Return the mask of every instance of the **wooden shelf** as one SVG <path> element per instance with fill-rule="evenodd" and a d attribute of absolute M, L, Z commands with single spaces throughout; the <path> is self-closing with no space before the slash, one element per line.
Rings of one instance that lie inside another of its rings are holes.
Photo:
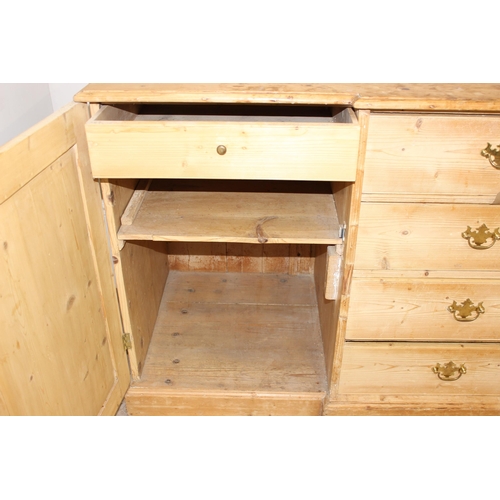
<path fill-rule="evenodd" d="M 230 181 L 193 180 L 155 180 L 148 186 L 142 186 L 137 190 L 124 214 L 118 236 L 119 240 L 149 240 L 201 242 L 328 244 L 341 244 L 338 219 L 330 184 L 325 182 Z"/>
<path fill-rule="evenodd" d="M 167 414 L 189 414 L 194 411 L 200 414 L 247 414 L 249 407 L 254 414 L 279 413 L 293 407 L 293 414 L 313 414 L 320 412 L 327 385 L 318 311 L 313 277 L 309 275 L 294 276 L 273 274 L 214 273 L 170 272 L 141 380 L 132 384 L 127 395 L 127 407 L 130 413 Z"/>

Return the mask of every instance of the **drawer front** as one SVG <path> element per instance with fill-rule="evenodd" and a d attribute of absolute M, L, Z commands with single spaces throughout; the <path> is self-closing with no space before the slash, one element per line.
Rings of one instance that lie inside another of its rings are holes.
<path fill-rule="evenodd" d="M 489 142 L 494 150 L 500 148 L 500 116 L 452 116 L 417 114 L 371 114 L 366 154 L 363 193 L 396 193 L 405 195 L 407 199 L 419 195 L 429 200 L 443 196 L 473 198 L 475 202 L 491 203 L 500 191 L 500 151 L 497 158 L 483 156 L 482 152 Z"/>
<path fill-rule="evenodd" d="M 354 279 L 351 285 L 350 304 L 346 335 L 347 340 L 447 341 L 499 341 L 500 335 L 500 282 L 495 280 L 440 280 L 424 279 L 407 281 L 400 279 Z"/>
<path fill-rule="evenodd" d="M 195 119 L 191 117 L 147 120 L 138 115 L 113 112 L 113 108 L 105 107 L 86 126 L 93 177 L 118 178 L 192 178 L 215 179 L 261 179 L 351 181 L 355 179 L 358 153 L 360 128 L 353 113 L 344 113 L 343 118 L 351 123 L 336 123 L 333 118 L 283 118 L 266 121 L 258 117 L 237 117 L 225 122 L 221 117 Z"/>
<path fill-rule="evenodd" d="M 427 204 L 362 203 L 361 206 L 356 255 L 356 269 L 409 270 L 415 269 L 432 270 L 498 270 L 500 259 L 500 243 L 497 238 L 500 234 L 500 206 Z M 469 229 L 470 238 L 466 239 L 462 235 Z M 484 224 L 488 229 L 480 229 Z"/>
<path fill-rule="evenodd" d="M 344 350 L 339 389 L 340 394 L 397 395 L 447 396 L 458 395 L 500 395 L 500 346 L 493 344 L 439 344 L 417 343 L 346 343 Z M 466 373 L 462 375 L 458 369 L 465 365 Z M 449 362 L 453 362 L 457 368 L 445 367 Z M 438 363 L 441 373 L 435 373 Z"/>

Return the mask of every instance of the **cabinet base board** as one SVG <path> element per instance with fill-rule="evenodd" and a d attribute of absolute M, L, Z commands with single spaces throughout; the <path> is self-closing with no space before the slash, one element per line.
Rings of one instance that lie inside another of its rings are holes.
<path fill-rule="evenodd" d="M 298 416 L 318 416 L 322 414 L 324 395 L 320 394 L 314 399 L 312 395 L 282 394 L 260 394 L 238 393 L 226 394 L 194 393 L 167 393 L 160 391 L 141 392 L 132 390 L 127 394 L 126 401 L 128 414 L 132 416 L 285 416 L 289 415 Z"/>
<path fill-rule="evenodd" d="M 329 416 L 495 416 L 500 415 L 500 403 L 496 404 L 479 404 L 475 405 L 467 404 L 446 403 L 438 404 L 427 404 L 423 403 L 416 405 L 373 403 L 364 403 L 340 402 L 338 403 L 331 403 L 325 406 L 324 415 Z"/>

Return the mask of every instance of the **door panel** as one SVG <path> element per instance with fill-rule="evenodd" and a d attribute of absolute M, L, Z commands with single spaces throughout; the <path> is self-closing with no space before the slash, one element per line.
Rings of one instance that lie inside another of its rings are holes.
<path fill-rule="evenodd" d="M 86 105 L 69 105 L 21 138 L 15 139 L 0 149 L 0 170 L 8 174 L 24 167 L 21 158 L 33 165 L 40 159 L 31 179 L 26 178 L 15 192 L 11 185 L 0 208 L 0 392 L 0 413 L 15 415 L 83 415 L 114 414 L 129 384 L 129 378 L 126 354 L 121 345 L 121 328 L 98 187 L 88 174 L 84 145 L 75 146 L 88 115 Z M 45 150 L 42 156 L 29 138 L 43 135 L 43 128 L 51 128 L 50 145 L 54 156 L 51 161 Z M 65 127 L 54 127 L 54 122 L 64 123 Z"/>

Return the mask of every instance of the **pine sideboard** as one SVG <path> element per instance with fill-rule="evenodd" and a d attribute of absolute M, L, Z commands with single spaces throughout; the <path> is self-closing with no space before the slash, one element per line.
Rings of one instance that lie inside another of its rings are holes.
<path fill-rule="evenodd" d="M 0 415 L 114 415 L 125 396 L 129 415 L 500 415 L 500 84 L 90 84 L 75 96 L 74 102 L 0 148 L 1 185 L 0 190 Z"/>

